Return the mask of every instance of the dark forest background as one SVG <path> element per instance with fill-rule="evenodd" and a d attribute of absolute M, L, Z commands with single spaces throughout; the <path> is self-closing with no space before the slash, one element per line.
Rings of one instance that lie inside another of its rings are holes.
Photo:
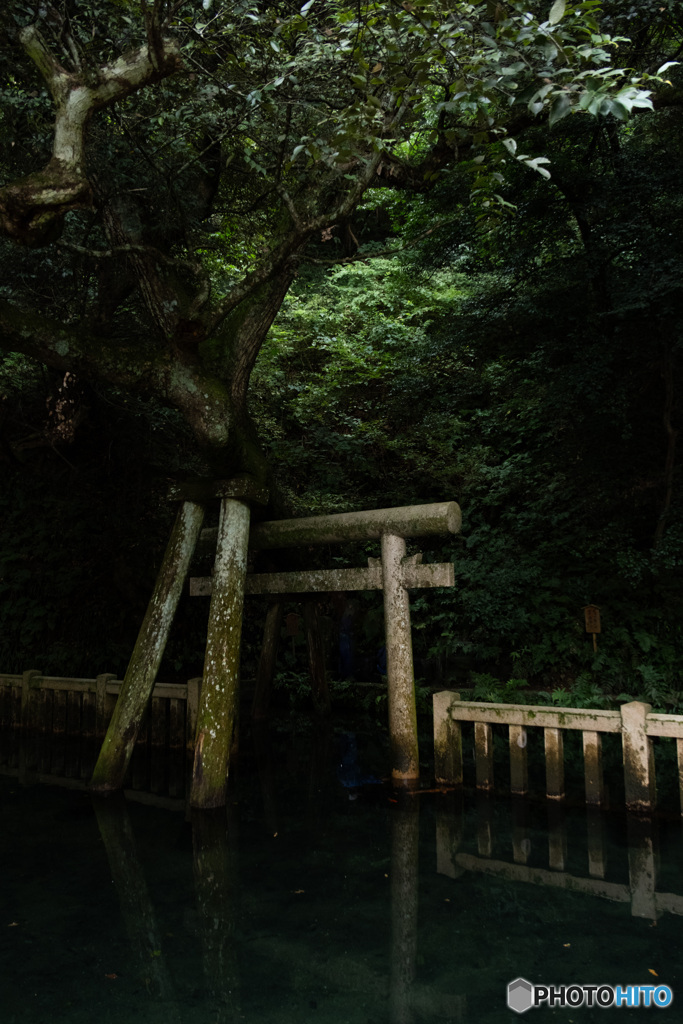
<path fill-rule="evenodd" d="M 469 204 L 470 171 L 457 168 L 423 195 L 371 188 L 353 218 L 313 246 L 272 327 L 252 378 L 251 409 L 276 474 L 284 513 L 296 516 L 453 499 L 463 508 L 463 533 L 447 542 L 421 544 L 426 560 L 454 560 L 455 590 L 414 592 L 412 603 L 416 663 L 422 680 L 474 685 L 479 696 L 509 696 L 525 685 L 544 691 L 558 704 L 598 704 L 627 694 L 680 713 L 682 707 L 683 607 L 680 447 L 683 376 L 683 109 L 680 104 L 681 68 L 674 67 L 654 109 L 629 119 L 566 117 L 554 126 L 530 123 L 518 140 L 528 151 L 548 154 L 550 181 L 518 161 L 507 169 L 495 214 Z M 176 509 L 165 499 L 169 483 L 192 468 L 193 444 L 179 416 L 154 401 L 50 369 L 24 355 L 7 354 L 0 365 L 1 473 L 0 666 L 6 673 L 36 667 L 48 674 L 124 673 Z M 683 35 L 676 4 L 616 5 L 632 40 L 627 62 L 638 67 L 676 58 Z M 184 596 L 160 676 L 172 682 L 201 674 L 207 604 Z M 379 595 L 359 595 L 354 610 L 358 676 L 374 677 L 383 624 Z M 243 674 L 254 673 L 264 605 L 249 601 Z M 337 548 L 310 556 L 329 564 L 362 564 L 366 551 Z M 283 644 L 282 673 L 304 672 L 304 645 Z M 595 653 L 582 610 L 590 603 L 599 606 L 603 627 Z M 10 242 L 2 242 L 4 267 L 17 258 Z M 60 289 L 48 273 L 43 287 Z"/>

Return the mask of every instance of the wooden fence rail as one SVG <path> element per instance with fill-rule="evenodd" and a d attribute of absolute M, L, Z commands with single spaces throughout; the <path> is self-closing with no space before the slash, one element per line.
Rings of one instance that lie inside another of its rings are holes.
<path fill-rule="evenodd" d="M 44 676 L 36 669 L 17 674 L 0 674 L 0 728 L 42 732 L 64 732 L 66 719 L 72 720 L 68 732 L 86 737 L 102 737 L 105 733 L 123 682 L 112 674 L 104 673 L 92 679 Z M 153 701 L 150 719 L 151 736 L 162 746 L 162 731 L 159 723 L 162 717 L 168 722 L 163 731 L 171 746 L 186 745 L 193 750 L 201 682 L 200 677 L 183 684 L 155 684 L 152 696 Z"/>
<path fill-rule="evenodd" d="M 626 807 L 634 812 L 649 812 L 656 804 L 654 752 L 652 737 L 676 738 L 681 807 L 683 815 L 683 716 L 653 713 L 649 704 L 634 702 L 622 705 L 619 710 L 590 710 L 528 705 L 495 704 L 461 701 L 457 693 L 443 691 L 433 696 L 434 719 L 435 773 L 437 784 L 459 786 L 463 780 L 462 739 L 462 722 L 474 722 L 474 746 L 477 789 L 490 790 L 494 787 L 492 725 L 507 725 L 509 733 L 511 793 L 521 796 L 528 792 L 527 751 L 527 729 L 543 728 L 546 766 L 546 794 L 549 799 L 560 800 L 565 796 L 563 735 L 566 729 L 582 732 L 586 804 L 598 806 L 604 803 L 601 739 L 604 733 L 620 734 L 622 738 Z"/>
<path fill-rule="evenodd" d="M 104 735 L 108 727 L 122 684 L 113 674 L 103 673 L 93 679 L 44 676 L 35 669 L 19 674 L 0 674 L 0 730 L 3 737 L 0 762 L 4 769 L 35 778 L 89 779 Z M 187 763 L 194 746 L 201 682 L 200 677 L 183 684 L 155 684 L 145 724 L 138 736 L 128 782 L 134 790 L 150 788 L 153 793 L 166 793 L 177 798 L 184 792 Z"/>

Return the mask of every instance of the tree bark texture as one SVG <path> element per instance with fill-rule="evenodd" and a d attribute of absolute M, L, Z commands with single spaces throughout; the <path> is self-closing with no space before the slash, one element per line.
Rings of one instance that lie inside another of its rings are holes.
<path fill-rule="evenodd" d="M 111 105 L 149 84 L 173 73 L 180 65 L 179 47 L 173 39 L 157 39 L 157 46 L 144 45 L 97 69 L 96 74 L 77 74 L 66 71 L 50 51 L 44 38 L 35 26 L 27 26 L 20 34 L 20 40 L 26 52 L 38 68 L 51 94 L 56 113 L 52 155 L 46 167 L 0 189 L 0 226 L 9 237 L 26 246 L 40 246 L 50 243 L 61 235 L 65 214 L 71 210 L 91 206 L 92 191 L 84 170 L 86 128 L 91 117 L 98 110 Z"/>

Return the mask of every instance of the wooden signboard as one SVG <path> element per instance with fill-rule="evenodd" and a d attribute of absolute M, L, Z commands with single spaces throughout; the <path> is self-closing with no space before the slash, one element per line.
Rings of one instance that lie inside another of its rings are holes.
<path fill-rule="evenodd" d="M 584 607 L 585 625 L 586 632 L 591 633 L 593 637 L 593 646 L 595 652 L 597 649 L 596 635 L 601 632 L 601 624 L 599 607 L 592 604 Z"/>
<path fill-rule="evenodd" d="M 600 612 L 598 606 L 593 605 L 589 605 L 584 608 L 586 633 L 599 634 L 601 630 Z"/>

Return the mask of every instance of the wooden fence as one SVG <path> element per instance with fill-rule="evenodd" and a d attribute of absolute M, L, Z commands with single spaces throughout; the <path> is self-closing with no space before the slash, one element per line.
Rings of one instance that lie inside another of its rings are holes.
<path fill-rule="evenodd" d="M 0 764 L 21 774 L 89 779 L 122 684 L 113 674 L 104 673 L 93 679 L 44 676 L 35 669 L 18 675 L 0 674 L 0 730 L 4 737 L 0 751 Z M 193 750 L 201 686 L 201 677 L 184 684 L 156 684 L 145 721 L 138 737 L 128 778 L 130 787 L 178 797 L 184 792 L 187 761 Z"/>
<path fill-rule="evenodd" d="M 653 737 L 673 738 L 677 743 L 677 758 L 682 814 L 683 810 L 683 716 L 651 712 L 651 705 L 639 702 L 624 703 L 619 710 L 590 710 L 527 705 L 496 704 L 461 701 L 457 693 L 443 691 L 433 696 L 434 719 L 435 773 L 437 784 L 457 786 L 463 782 L 462 722 L 474 722 L 474 744 L 476 787 L 481 790 L 492 790 L 494 785 L 493 744 L 492 726 L 496 724 L 507 726 L 509 735 L 510 787 L 513 794 L 522 795 L 528 793 L 527 732 L 529 728 L 543 728 L 546 772 L 546 794 L 549 799 L 562 800 L 565 794 L 563 735 L 567 729 L 582 732 L 586 803 L 595 806 L 603 805 L 605 796 L 601 746 L 603 734 L 620 734 L 622 738 L 625 800 L 628 809 L 637 812 L 648 812 L 654 808 L 656 801 Z"/>

